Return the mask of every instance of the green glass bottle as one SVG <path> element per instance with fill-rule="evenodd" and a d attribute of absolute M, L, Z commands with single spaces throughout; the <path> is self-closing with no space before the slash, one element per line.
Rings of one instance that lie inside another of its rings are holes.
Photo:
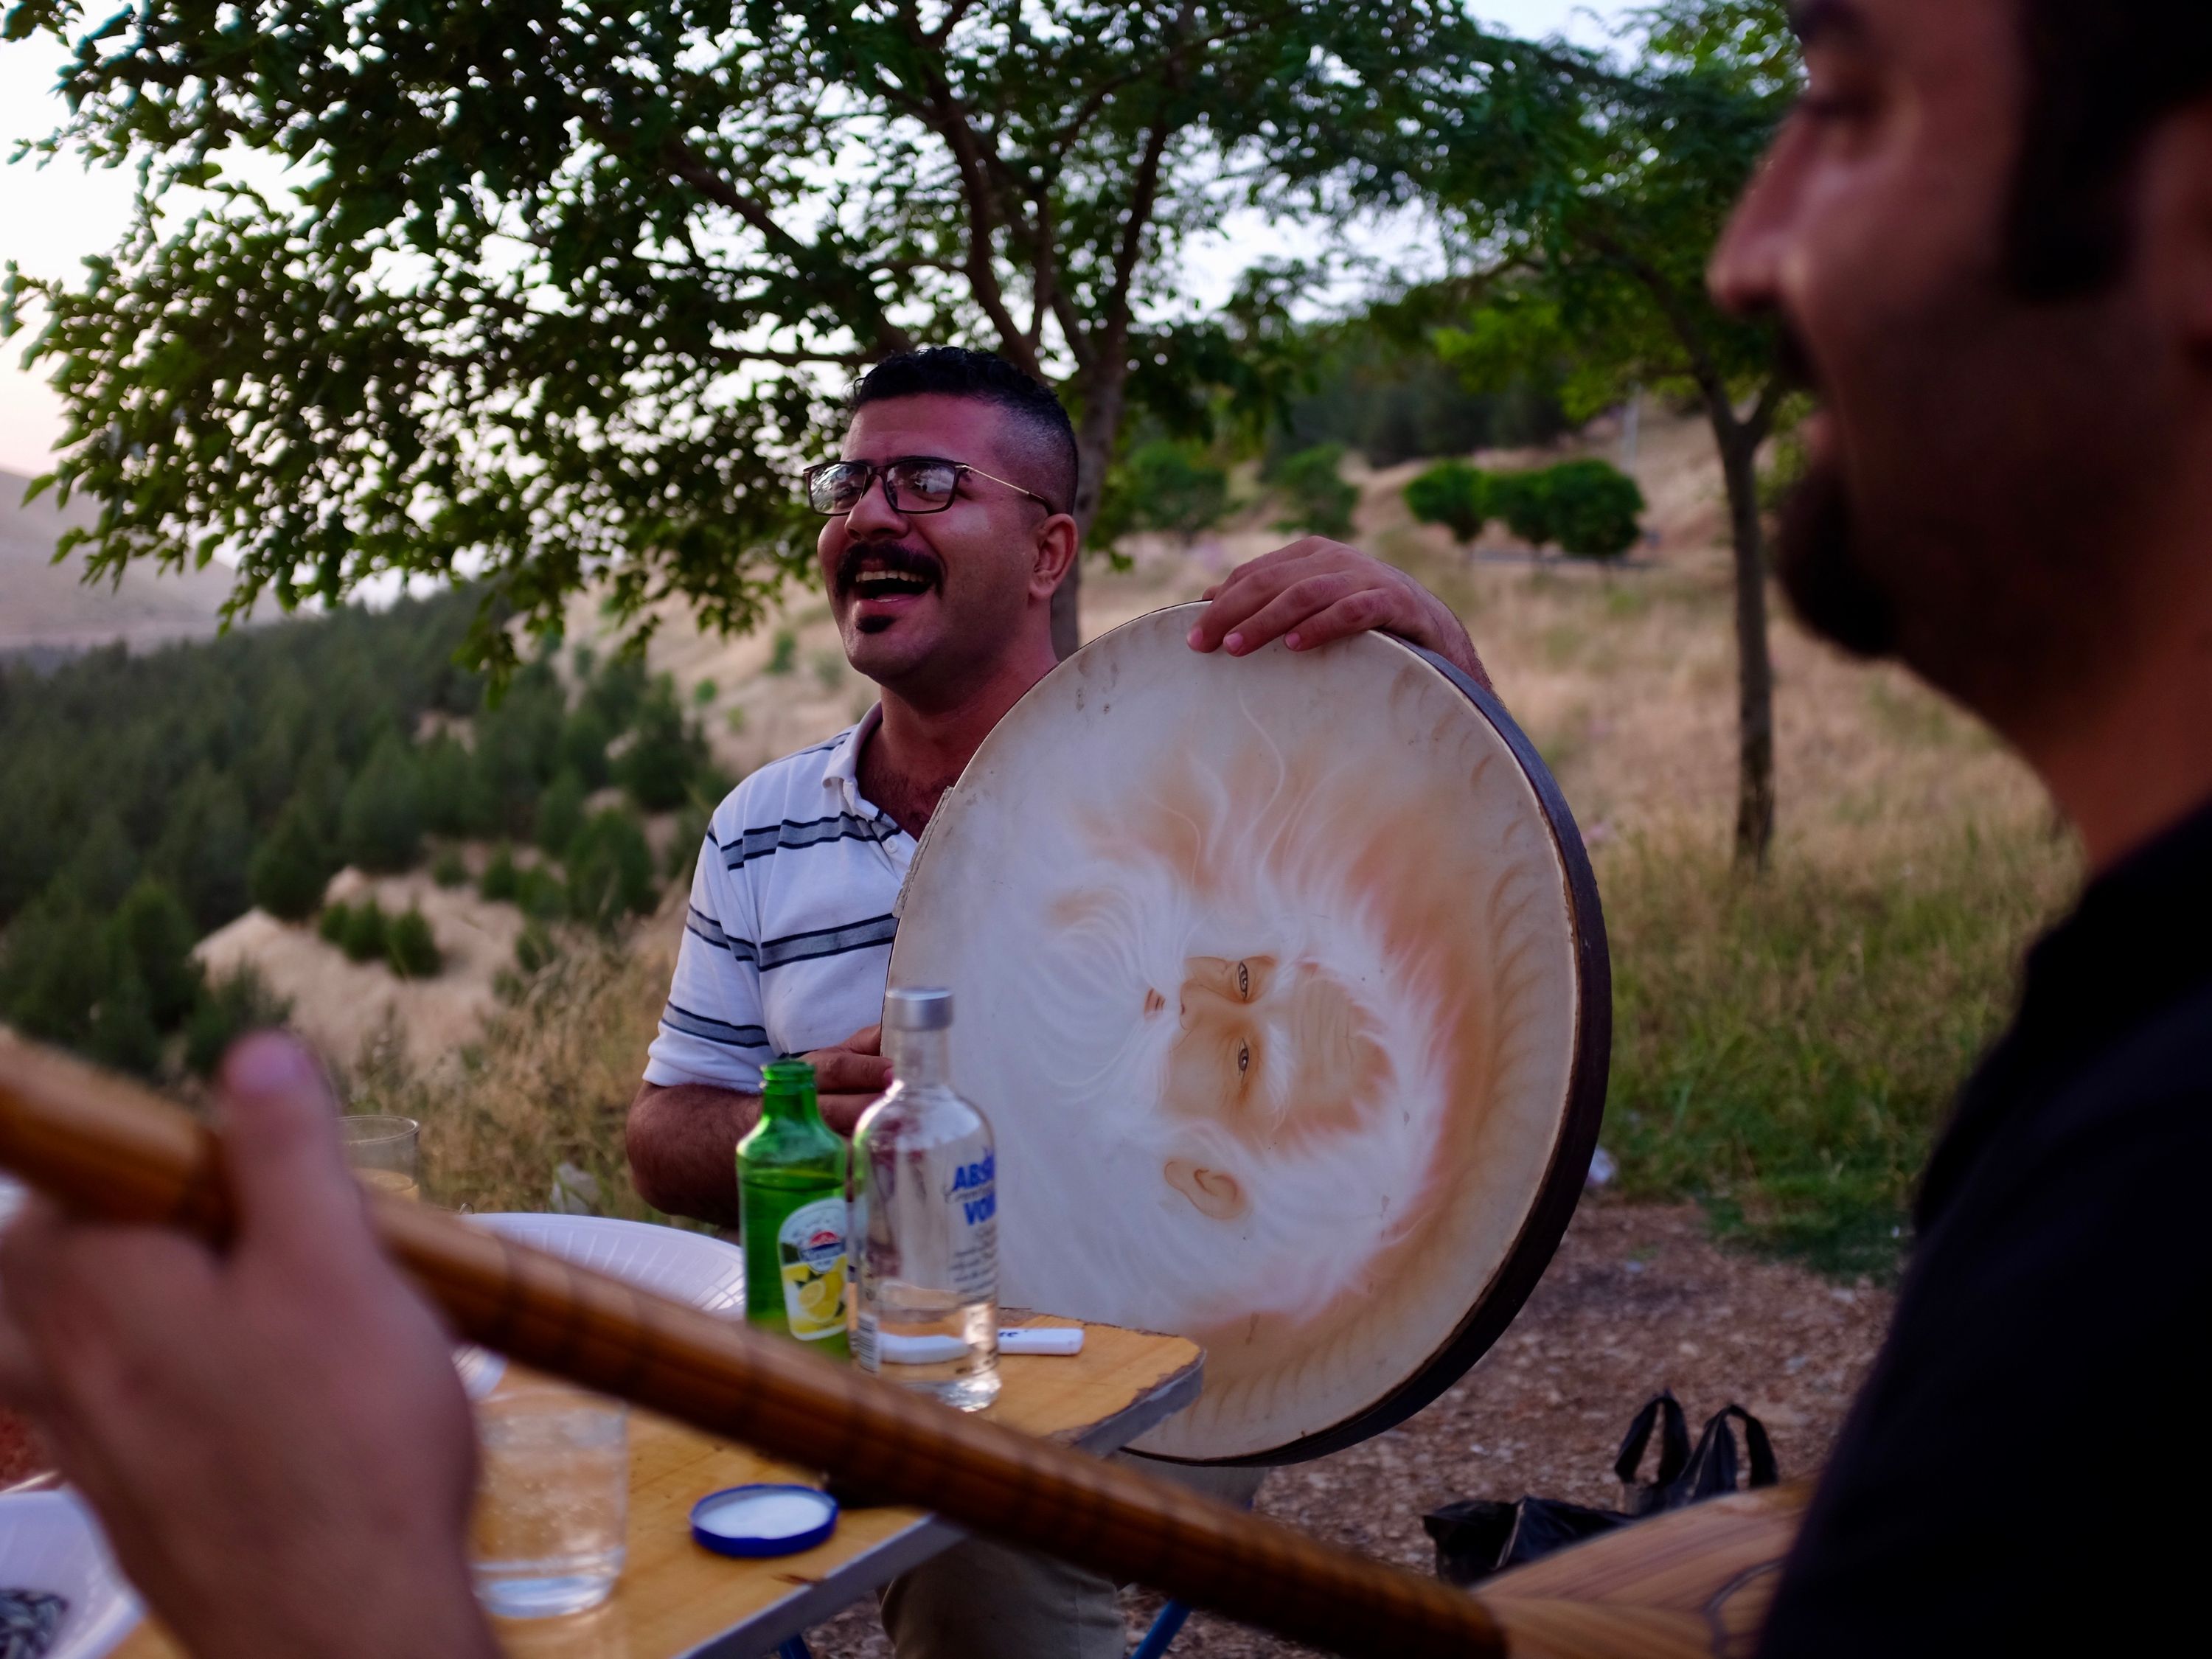
<path fill-rule="evenodd" d="M 826 1358 L 848 1359 L 848 1146 L 818 1115 L 814 1067 L 804 1060 L 777 1060 L 764 1066 L 760 1121 L 735 1149 L 746 1273 L 748 1323 L 797 1338 Z"/>

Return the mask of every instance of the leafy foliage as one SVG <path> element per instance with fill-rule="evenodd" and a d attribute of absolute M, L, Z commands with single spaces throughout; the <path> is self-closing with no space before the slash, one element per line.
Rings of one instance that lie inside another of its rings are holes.
<path fill-rule="evenodd" d="M 390 921 L 386 931 L 386 957 L 394 972 L 403 977 L 418 978 L 435 976 L 442 966 L 442 956 L 428 921 L 417 906 L 410 905 L 407 910 Z"/>
<path fill-rule="evenodd" d="M 1553 538 L 1568 554 L 1595 558 L 1616 558 L 1633 547 L 1640 534 L 1638 518 L 1647 503 L 1636 481 L 1602 459 L 1592 458 L 1565 462 L 1550 470 L 1545 480 Z"/>
<path fill-rule="evenodd" d="M 1408 508 L 1418 521 L 1445 526 L 1462 545 L 1476 540 L 1492 515 L 1492 481 L 1484 471 L 1463 462 L 1446 460 L 1426 470 L 1409 482 L 1404 492 Z"/>
<path fill-rule="evenodd" d="M 455 836 L 532 829 L 549 786 L 565 773 L 574 797 L 571 837 L 584 818 L 575 778 L 611 771 L 607 750 L 652 710 L 661 785 L 688 799 L 715 787 L 695 723 L 665 720 L 674 695 L 647 696 L 643 665 L 627 655 L 585 665 L 574 706 L 550 660 L 528 663 L 489 701 L 483 677 L 455 666 L 480 599 L 469 591 L 371 613 L 353 608 L 134 657 L 117 648 L 67 660 L 46 673 L 0 663 L 0 1021 L 148 1072 L 217 991 L 203 986 L 187 956 L 196 939 L 257 903 L 287 921 L 310 917 L 343 859 L 390 870 L 412 866 L 427 830 Z M 364 961 L 390 960 L 392 928 L 412 926 L 362 906 L 324 911 L 324 934 Z M 506 854 L 506 894 L 543 916 L 566 915 L 567 890 L 550 871 L 520 877 Z M 500 859 L 484 884 L 498 889 Z"/>
<path fill-rule="evenodd" d="M 1345 454 L 1341 445 L 1327 444 L 1300 452 L 1279 462 L 1271 480 L 1285 510 L 1276 528 L 1285 532 L 1304 532 L 1339 538 L 1348 537 L 1352 530 L 1352 511 L 1358 501 L 1358 488 L 1343 479 L 1339 470 Z"/>
<path fill-rule="evenodd" d="M 687 802 L 696 784 L 704 783 L 707 775 L 707 751 L 703 735 L 678 704 L 672 679 L 664 677 L 635 707 L 632 740 L 614 765 L 615 776 L 639 806 L 647 811 L 672 811 Z"/>
<path fill-rule="evenodd" d="M 577 835 L 568 856 L 568 896 L 570 912 L 578 919 L 609 930 L 627 914 L 649 911 L 657 897 L 658 882 L 650 848 L 635 818 L 618 810 L 596 813 Z"/>
<path fill-rule="evenodd" d="M 1605 55 L 1558 44 L 1491 41 L 1464 62 L 1462 79 L 1433 119 L 1395 131 L 1370 125 L 1346 135 L 1362 159 L 1351 202 L 1431 203 L 1456 232 L 1468 274 L 1445 287 L 1462 298 L 1468 314 L 1437 335 L 1439 352 L 1477 387 L 1495 392 L 1541 373 L 1562 373 L 1560 399 L 1569 418 L 1582 420 L 1646 388 L 1701 405 L 1722 453 L 1735 553 L 1741 720 L 1736 844 L 1741 859 L 1763 862 L 1771 839 L 1775 809 L 1771 660 L 1766 647 L 1764 537 L 1757 496 L 1756 456 L 1789 395 L 1768 326 L 1726 316 L 1710 300 L 1705 274 L 1721 231 L 1801 86 L 1802 70 L 1784 0 L 1662 0 L 1636 13 L 1626 31 L 1640 49 L 1626 70 Z"/>
<path fill-rule="evenodd" d="M 386 731 L 348 789 L 341 810 L 340 833 L 342 848 L 347 860 L 374 872 L 398 872 L 411 866 L 420 852 L 424 818 L 419 771 L 410 746 L 394 731 Z"/>
<path fill-rule="evenodd" d="M 204 1077 L 211 1074 L 231 1044 L 251 1031 L 282 1026 L 290 1016 L 290 1002 L 275 995 L 252 966 L 243 964 L 233 973 L 214 981 L 185 1025 L 184 1060 L 189 1070 Z"/>
<path fill-rule="evenodd" d="M 1131 532 L 1152 532 L 1175 536 L 1187 544 L 1219 522 L 1228 511 L 1230 483 L 1227 470 L 1213 463 L 1201 447 L 1187 441 L 1158 438 L 1139 447 L 1110 476 L 1092 539 L 1101 545 L 1111 545 Z"/>
<path fill-rule="evenodd" d="M 212 0 L 158 0 L 115 21 L 76 0 L 18 0 L 5 32 L 64 46 L 70 123 L 44 148 L 143 167 L 137 224 L 79 289 L 10 274 L 8 322 L 33 297 L 52 318 L 33 350 L 53 368 L 73 423 L 57 477 L 105 503 L 85 543 L 103 573 L 139 558 L 204 563 L 219 544 L 241 558 L 235 603 L 339 599 L 376 572 L 482 569 L 489 596 L 553 630 L 566 592 L 595 578 L 641 627 L 652 600 L 681 594 L 710 625 L 744 628 L 805 550 L 788 474 L 823 443 L 838 386 L 854 367 L 923 339 L 985 344 L 1061 383 L 1078 410 L 1086 473 L 1075 507 L 1087 523 L 1127 411 L 1144 407 L 1176 428 L 1208 420 L 1220 399 L 1273 396 L 1267 364 L 1176 291 L 1176 252 L 1251 196 L 1249 159 L 1295 167 L 1316 188 L 1275 210 L 1311 212 L 1346 160 L 1345 132 L 1415 122 L 1474 31 L 1455 3 L 1404 0 L 1346 8 L 1328 0 L 988 0 L 944 8 L 684 0 L 644 9 L 595 0 L 424 10 L 413 0 L 273 0 L 246 15 Z M 297 183 L 266 192 L 224 168 L 239 150 L 281 159 Z M 487 611 L 472 647 L 506 662 L 513 645 Z"/>
<path fill-rule="evenodd" d="M 249 865 L 249 892 L 254 904 L 283 919 L 296 921 L 314 915 L 335 866 L 326 844 L 316 832 L 312 816 L 300 803 L 289 804 L 270 834 L 257 848 Z"/>

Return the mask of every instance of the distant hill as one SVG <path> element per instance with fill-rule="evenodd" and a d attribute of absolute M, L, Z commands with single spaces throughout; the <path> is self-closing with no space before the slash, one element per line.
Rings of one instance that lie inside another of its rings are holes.
<path fill-rule="evenodd" d="M 82 500 L 58 512 L 49 493 L 27 506 L 22 501 L 29 479 L 0 470 L 0 655 L 49 658 L 122 640 L 136 651 L 167 640 L 210 636 L 216 631 L 218 610 L 230 589 L 229 576 L 217 567 L 179 574 L 134 568 L 118 586 L 84 584 L 81 557 L 55 566 L 52 556 L 66 527 L 92 522 L 97 509 Z"/>

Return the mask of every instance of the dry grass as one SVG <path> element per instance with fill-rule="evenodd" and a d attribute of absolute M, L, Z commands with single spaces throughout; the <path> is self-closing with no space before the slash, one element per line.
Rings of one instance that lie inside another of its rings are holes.
<path fill-rule="evenodd" d="M 674 907 L 638 927 L 625 943 L 607 944 L 585 933 L 488 1024 L 480 1041 L 460 1052 L 459 1065 L 422 1070 L 408 1062 L 403 1043 L 372 1041 L 345 1081 L 349 1110 L 398 1112 L 422 1122 L 425 1187 L 435 1202 L 483 1212 L 547 1209 L 556 1169 L 566 1162 L 598 1181 L 605 1213 L 643 1218 L 653 1214 L 631 1187 L 623 1153 L 623 1125 L 667 989 L 682 915 L 680 892 Z"/>

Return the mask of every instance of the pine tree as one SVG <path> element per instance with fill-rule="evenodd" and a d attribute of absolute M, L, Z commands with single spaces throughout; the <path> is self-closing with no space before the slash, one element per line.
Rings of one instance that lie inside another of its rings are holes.
<path fill-rule="evenodd" d="M 284 808 L 272 830 L 256 851 L 249 868 L 249 889 L 254 902 L 272 915 L 289 921 L 303 921 L 315 913 L 332 870 L 328 849 L 314 830 L 313 810 L 306 801 L 296 799 Z"/>

